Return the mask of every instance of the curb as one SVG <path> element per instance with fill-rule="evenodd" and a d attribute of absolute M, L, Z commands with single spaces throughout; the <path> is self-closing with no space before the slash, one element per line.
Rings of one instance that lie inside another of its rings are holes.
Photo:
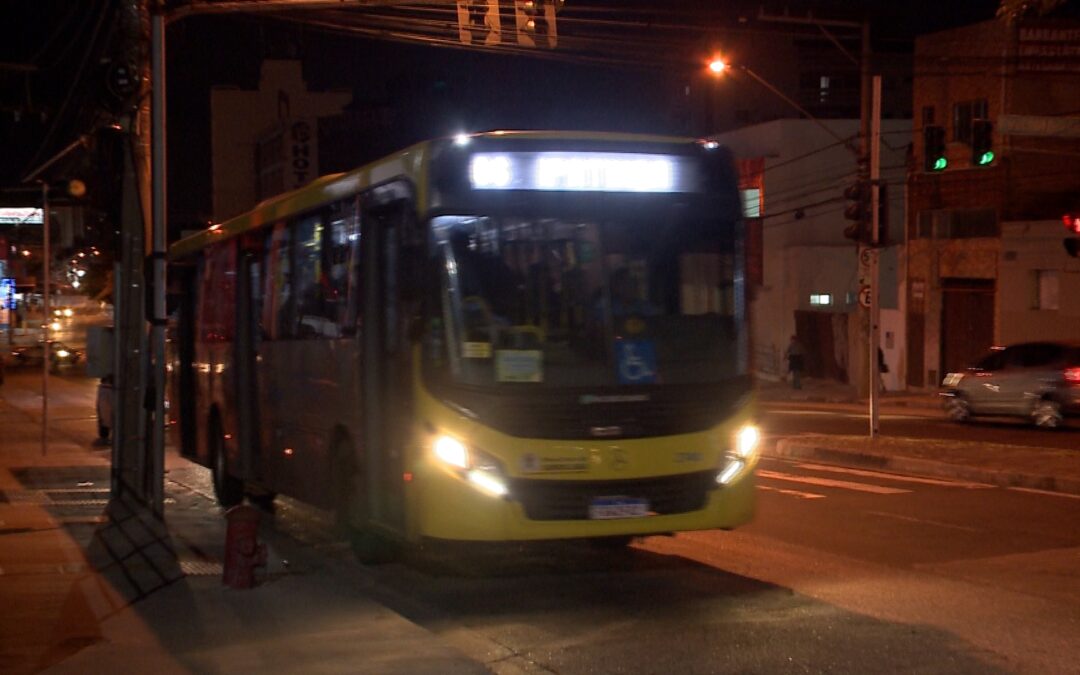
<path fill-rule="evenodd" d="M 990 484 L 1001 487 L 1018 487 L 1076 495 L 1080 495 L 1080 479 L 1030 474 L 1009 469 L 977 467 L 955 463 L 845 449 L 834 448 L 790 438 L 777 439 L 774 449 L 762 453 L 768 457 L 787 459 L 812 459 L 820 462 L 923 475 L 929 477 L 950 478 Z"/>

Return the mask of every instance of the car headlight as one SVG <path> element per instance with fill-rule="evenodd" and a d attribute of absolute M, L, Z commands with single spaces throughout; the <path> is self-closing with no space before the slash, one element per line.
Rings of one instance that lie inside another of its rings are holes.
<path fill-rule="evenodd" d="M 472 484 L 486 493 L 496 496 L 505 496 L 508 492 L 504 474 L 500 461 L 483 451 L 468 447 L 460 441 L 450 436 L 442 435 L 435 439 L 432 447 L 434 455 L 444 463 L 460 470 L 461 474 Z"/>
<path fill-rule="evenodd" d="M 942 386 L 947 387 L 954 387 L 958 386 L 964 377 L 964 373 L 948 373 L 943 380 Z"/>

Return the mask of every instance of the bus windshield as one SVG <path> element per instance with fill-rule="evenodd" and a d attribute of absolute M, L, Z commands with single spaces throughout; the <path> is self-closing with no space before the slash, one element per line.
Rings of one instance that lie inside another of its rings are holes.
<path fill-rule="evenodd" d="M 674 207 L 660 212 L 622 214 L 609 218 L 443 216 L 433 219 L 429 252 L 433 267 L 424 340 L 429 371 L 458 384 L 482 387 L 592 387 L 718 383 L 746 372 L 742 284 L 735 225 Z"/>

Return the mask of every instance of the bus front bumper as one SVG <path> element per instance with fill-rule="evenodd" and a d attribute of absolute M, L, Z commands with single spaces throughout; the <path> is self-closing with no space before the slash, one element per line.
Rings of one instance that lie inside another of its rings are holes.
<path fill-rule="evenodd" d="M 464 541 L 500 541 L 556 539 L 659 534 L 690 530 L 734 528 L 750 521 L 753 515 L 755 498 L 755 480 L 752 466 L 730 483 L 707 489 L 703 507 L 686 512 L 636 517 L 597 519 L 537 519 L 528 517 L 522 503 L 511 492 L 503 497 L 484 491 L 456 474 L 436 465 L 428 465 L 416 478 L 417 496 L 414 533 L 417 537 Z"/>

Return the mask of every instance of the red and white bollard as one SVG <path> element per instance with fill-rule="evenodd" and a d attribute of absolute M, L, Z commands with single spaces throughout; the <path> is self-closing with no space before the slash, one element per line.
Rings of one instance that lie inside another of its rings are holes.
<path fill-rule="evenodd" d="M 259 511 L 254 507 L 243 503 L 226 511 L 227 526 L 223 581 L 229 587 L 240 589 L 252 588 L 255 584 L 255 567 L 266 565 L 267 557 L 266 545 L 257 542 L 259 519 Z"/>

